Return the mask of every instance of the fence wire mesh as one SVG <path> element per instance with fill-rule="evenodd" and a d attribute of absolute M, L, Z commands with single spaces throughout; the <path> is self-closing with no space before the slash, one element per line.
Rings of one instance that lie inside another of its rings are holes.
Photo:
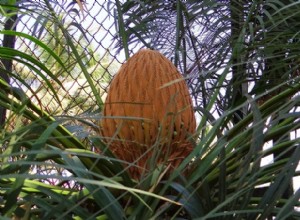
<path fill-rule="evenodd" d="M 77 115 L 91 108 L 96 102 L 88 82 L 69 45 L 67 41 L 68 40 L 59 26 L 47 11 L 43 11 L 43 6 L 41 1 L 24 2 L 20 7 L 26 8 L 18 19 L 16 31 L 30 35 L 40 40 L 58 55 L 67 68 L 63 68 L 46 50 L 29 39 L 22 37 L 17 37 L 15 45 L 15 49 L 23 52 L 42 62 L 60 82 L 50 81 L 54 91 L 50 89 L 43 78 L 32 71 L 21 62 L 14 61 L 13 68 L 18 78 L 11 78 L 11 84 L 16 87 L 22 88 L 35 104 L 39 105 L 43 109 L 52 114 L 58 114 Z M 84 9 L 74 1 L 54 1 L 51 5 L 56 16 L 60 19 L 64 29 L 68 32 L 80 57 L 87 70 L 103 101 L 111 80 L 125 59 L 121 52 L 114 49 L 118 42 L 114 12 L 114 5 L 109 5 L 105 0 L 98 0 L 84 4 Z M 53 93 L 57 91 L 57 97 Z"/>

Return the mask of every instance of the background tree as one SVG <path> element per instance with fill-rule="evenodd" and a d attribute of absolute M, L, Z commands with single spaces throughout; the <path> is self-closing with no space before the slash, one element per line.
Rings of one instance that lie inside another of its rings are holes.
<path fill-rule="evenodd" d="M 38 11 L 37 16 L 30 30 L 30 34 L 39 39 L 60 58 L 64 65 L 56 61 L 56 58 L 42 47 L 32 42 L 24 41 L 20 49 L 26 51 L 41 61 L 61 83 L 51 80 L 52 87 L 57 91 L 58 101 L 55 97 L 53 93 L 44 82 L 41 76 L 35 74 L 23 65 L 19 63 L 15 63 L 17 75 L 22 75 L 21 78 L 25 80 L 31 88 L 28 92 L 28 96 L 32 96 L 36 103 L 48 109 L 47 111 L 52 114 L 79 114 L 91 109 L 96 110 L 99 106 L 95 105 L 94 97 L 90 95 L 92 92 L 78 62 L 71 52 L 72 48 L 68 44 L 68 40 L 64 36 L 64 31 L 68 31 L 74 43 L 76 50 L 81 58 L 82 63 L 87 67 L 87 72 L 90 76 L 94 84 L 97 85 L 97 89 L 101 97 L 105 98 L 105 88 L 119 67 L 119 63 L 113 60 L 109 52 L 109 48 L 105 51 L 99 51 L 95 49 L 95 42 L 88 38 L 80 23 L 75 23 L 77 18 L 72 17 L 64 10 L 56 6 L 59 9 L 54 9 L 58 15 L 58 18 L 65 29 L 63 31 L 56 22 L 43 11 Z M 79 16 L 80 11 L 72 10 L 72 13 Z"/>

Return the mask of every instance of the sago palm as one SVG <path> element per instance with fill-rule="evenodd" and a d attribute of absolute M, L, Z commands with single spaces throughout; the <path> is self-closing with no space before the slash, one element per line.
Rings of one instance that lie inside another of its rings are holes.
<path fill-rule="evenodd" d="M 250 4 L 245 1 L 185 1 L 177 0 L 167 4 L 163 1 L 106 1 L 107 9 L 116 8 L 114 16 L 118 32 L 120 52 L 131 56 L 138 48 L 149 47 L 165 54 L 183 74 L 189 84 L 198 121 L 197 131 L 193 135 L 193 149 L 169 175 L 165 175 L 165 170 L 153 166 L 140 180 L 132 179 L 127 170 L 128 163 L 112 153 L 109 144 L 98 132 L 97 124 L 103 117 L 99 114 L 88 114 L 70 117 L 52 116 L 34 104 L 24 92 L 0 79 L 0 105 L 8 111 L 4 127 L 1 131 L 0 182 L 0 213 L 5 218 L 42 219 L 264 219 L 268 218 L 285 219 L 296 219 L 300 217 L 299 208 L 300 189 L 295 188 L 294 192 L 289 193 L 291 180 L 300 174 L 296 169 L 300 159 L 299 136 L 299 116 L 298 31 L 299 3 L 287 1 L 255 1 Z M 26 1 L 19 13 L 26 13 L 28 2 L 36 7 L 34 12 L 42 14 L 56 22 L 91 89 L 98 105 L 103 105 L 100 96 L 68 32 L 56 15 L 52 5 L 60 3 L 55 1 L 40 2 Z M 44 63 L 20 51 L 10 48 L 0 47 L 0 58 L 21 62 L 36 73 L 55 94 L 55 90 L 50 81 L 60 82 Z M 12 31 L 2 31 L 1 35 L 13 35 L 24 38 L 46 51 L 62 68 L 66 68 L 65 63 L 45 44 L 31 35 Z M 1 65 L 1 69 L 12 79 L 18 78 L 26 87 L 26 82 L 12 71 L 6 70 Z M 50 170 L 54 172 L 43 172 L 40 168 Z M 177 83 L 171 80 L 166 86 Z M 271 158 L 270 162 L 266 163 L 264 158 Z"/>

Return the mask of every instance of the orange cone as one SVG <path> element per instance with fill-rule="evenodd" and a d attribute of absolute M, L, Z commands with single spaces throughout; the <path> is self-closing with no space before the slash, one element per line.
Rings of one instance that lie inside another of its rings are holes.
<path fill-rule="evenodd" d="M 131 164 L 129 170 L 132 177 L 138 180 L 143 173 L 147 172 L 151 164 L 149 164 L 149 158 L 154 157 L 155 165 L 163 164 L 171 167 L 170 171 L 178 166 L 181 162 L 192 150 L 192 144 L 189 140 L 190 135 L 194 133 L 196 128 L 196 123 L 188 88 L 183 78 L 174 65 L 165 57 L 157 51 L 146 49 L 142 49 L 128 60 L 120 69 L 114 78 L 110 86 L 104 107 L 103 118 L 100 125 L 101 129 L 101 134 L 111 150 L 118 158 Z"/>

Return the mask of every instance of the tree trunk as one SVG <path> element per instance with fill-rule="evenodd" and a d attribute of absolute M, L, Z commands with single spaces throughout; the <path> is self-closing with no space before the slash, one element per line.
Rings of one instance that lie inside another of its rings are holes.
<path fill-rule="evenodd" d="M 4 35 L 2 45 L 3 47 L 14 48 L 15 44 L 15 36 L 13 35 Z M 4 29 L 7 30 L 16 30 L 16 27 L 17 15 L 14 15 L 8 19 L 5 24 Z M 4 126 L 6 117 L 6 109 L 2 107 L 0 107 L 0 128 L 2 128 Z M 3 64 L 6 71 L 11 72 L 12 70 L 12 60 L 6 59 L 1 59 L 1 61 Z M 8 83 L 10 83 L 10 79 L 8 74 L 4 71 L 0 71 L 0 77 Z M 4 92 L 6 91 L 1 91 Z"/>
<path fill-rule="evenodd" d="M 245 12 L 246 0 L 237 0 L 239 1 L 232 0 L 230 2 L 231 24 L 231 31 L 232 53 L 232 78 L 230 95 L 228 95 L 229 99 L 229 107 L 237 107 L 244 97 L 244 94 L 248 92 L 247 89 L 247 83 L 245 83 L 246 73 L 246 66 L 244 61 L 245 57 L 243 56 L 244 52 L 243 50 L 244 46 L 244 36 L 239 36 L 241 35 L 245 20 Z M 235 124 L 239 122 L 243 118 L 246 113 L 244 108 L 237 110 L 233 116 L 233 123 Z"/>

